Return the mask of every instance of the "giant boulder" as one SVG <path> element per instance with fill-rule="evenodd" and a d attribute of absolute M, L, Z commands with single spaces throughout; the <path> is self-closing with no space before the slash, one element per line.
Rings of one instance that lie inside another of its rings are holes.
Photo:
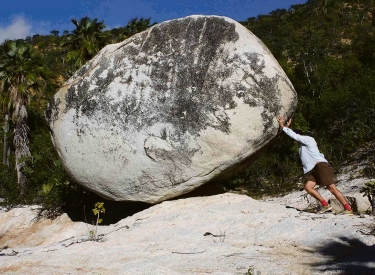
<path fill-rule="evenodd" d="M 46 117 L 52 133 L 52 139 L 66 170 L 80 184 L 106 198 L 121 201 L 140 201 L 155 203 L 186 193 L 209 181 L 228 176 L 250 164 L 264 147 L 278 135 L 278 124 L 275 118 L 278 114 L 291 115 L 296 105 L 296 93 L 291 83 L 276 60 L 262 42 L 242 25 L 227 17 L 209 16 L 192 16 L 184 18 L 163 22 L 118 44 L 108 45 L 69 79 L 52 99 L 46 111 Z"/>

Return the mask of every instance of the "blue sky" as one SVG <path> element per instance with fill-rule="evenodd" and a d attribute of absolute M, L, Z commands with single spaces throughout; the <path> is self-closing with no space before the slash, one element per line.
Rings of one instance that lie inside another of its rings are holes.
<path fill-rule="evenodd" d="M 77 0 L 66 0 L 62 1 L 46 0 L 6 0 L 1 3 L 0 8 L 0 43 L 7 39 L 25 38 L 27 36 L 37 34 L 49 34 L 51 30 L 59 30 L 61 34 L 65 30 L 72 30 L 75 26 L 69 21 L 73 18 L 79 19 L 85 16 L 92 18 L 97 18 L 104 21 L 109 29 L 116 27 L 125 26 L 131 18 L 138 17 L 151 18 L 151 22 L 161 22 L 163 21 L 195 14 L 218 15 L 228 16 L 238 21 L 243 21 L 250 17 L 268 13 L 278 8 L 283 8 L 288 9 L 291 5 L 307 3 L 307 0 L 151 0 Z"/>

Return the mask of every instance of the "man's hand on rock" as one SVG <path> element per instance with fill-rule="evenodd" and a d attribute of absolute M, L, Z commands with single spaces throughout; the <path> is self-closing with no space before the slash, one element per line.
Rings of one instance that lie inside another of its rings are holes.
<path fill-rule="evenodd" d="M 285 127 L 289 127 L 292 121 L 292 119 L 290 119 L 286 122 L 285 118 L 281 115 L 280 114 L 277 118 L 278 121 L 281 128 Z"/>

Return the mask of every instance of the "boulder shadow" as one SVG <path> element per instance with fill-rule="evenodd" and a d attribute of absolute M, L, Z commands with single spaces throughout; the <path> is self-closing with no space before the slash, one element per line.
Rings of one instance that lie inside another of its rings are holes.
<path fill-rule="evenodd" d="M 221 182 L 215 182 L 211 181 L 198 187 L 195 189 L 185 194 L 169 199 L 170 200 L 175 200 L 188 198 L 193 197 L 203 197 L 217 195 L 222 194 L 227 192 L 226 188 L 225 188 Z"/>
<path fill-rule="evenodd" d="M 313 265 L 317 272 L 324 272 L 331 271 L 337 274 L 345 274 L 358 275 L 375 274 L 375 245 L 368 245 L 356 238 L 340 237 L 313 251 L 307 251 L 314 254 L 318 253 L 322 256 L 321 261 Z"/>
<path fill-rule="evenodd" d="M 143 202 L 136 202 L 126 201 L 124 202 L 105 199 L 90 191 L 86 190 L 80 198 L 79 202 L 72 206 L 67 205 L 63 210 L 73 222 L 83 222 L 91 224 L 96 224 L 96 217 L 92 211 L 96 202 L 104 202 L 105 213 L 100 215 L 102 221 L 99 225 L 108 225 L 117 223 L 119 221 L 135 214 L 151 207 L 156 204 L 151 204 Z M 191 197 L 210 196 L 225 193 L 225 189 L 221 184 L 215 183 L 207 183 L 186 194 L 170 199 L 168 200 L 174 200 L 183 199 Z"/>
<path fill-rule="evenodd" d="M 129 217 L 150 207 L 154 205 L 142 202 L 132 202 L 128 201 L 124 202 L 105 199 L 94 193 L 89 191 L 85 191 L 85 195 L 80 198 L 78 205 L 64 207 L 63 210 L 69 217 L 72 221 L 77 222 L 83 222 L 91 224 L 95 224 L 97 218 L 92 211 L 95 207 L 95 202 L 104 202 L 105 213 L 99 215 L 102 220 L 101 225 L 107 225 L 114 224 L 125 218 Z"/>

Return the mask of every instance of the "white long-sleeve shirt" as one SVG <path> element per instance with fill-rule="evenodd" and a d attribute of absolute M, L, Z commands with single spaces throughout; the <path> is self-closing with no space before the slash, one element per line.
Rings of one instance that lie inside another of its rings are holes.
<path fill-rule="evenodd" d="M 303 167 L 304 174 L 310 171 L 311 171 L 318 162 L 328 162 L 324 157 L 324 156 L 319 150 L 316 143 L 315 139 L 309 136 L 301 135 L 298 134 L 289 128 L 285 127 L 283 127 L 283 131 L 290 137 L 299 142 L 300 146 L 299 150 L 299 154 Z"/>

